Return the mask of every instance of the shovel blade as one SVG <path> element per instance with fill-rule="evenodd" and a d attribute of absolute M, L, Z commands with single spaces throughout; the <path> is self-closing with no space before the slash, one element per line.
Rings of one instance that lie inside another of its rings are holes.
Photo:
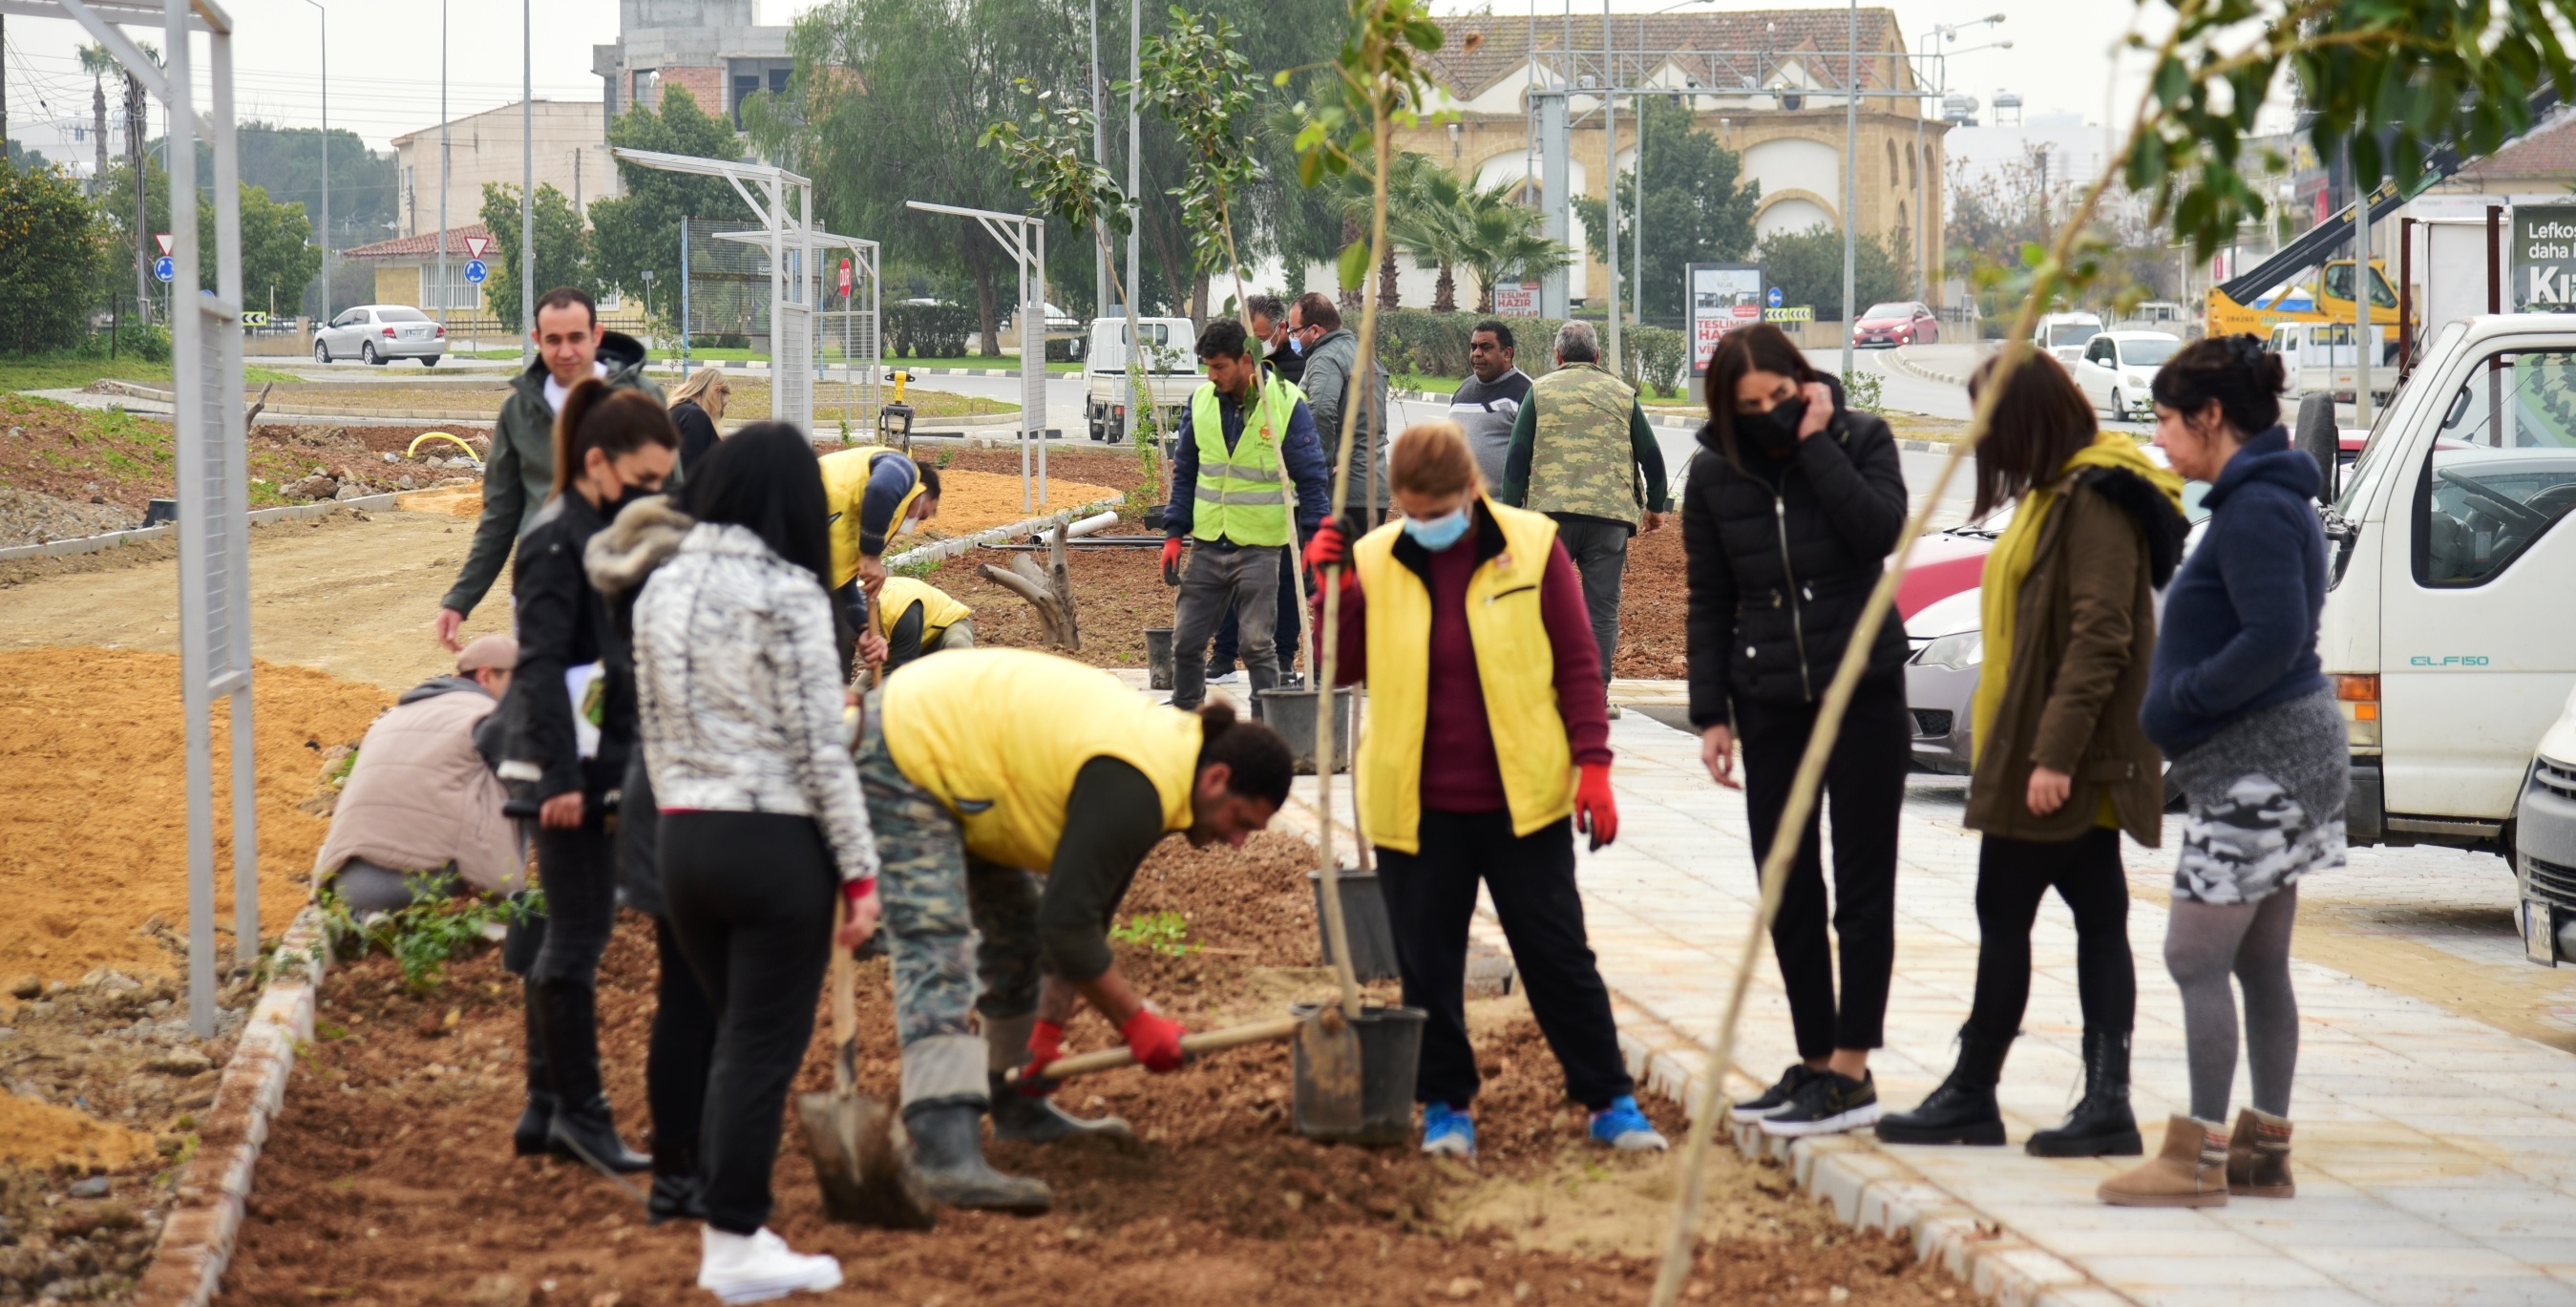
<path fill-rule="evenodd" d="M 1305 1018 L 1299 1028 L 1295 1047 L 1294 1123 L 1301 1136 L 1325 1140 L 1355 1138 L 1365 1131 L 1365 1111 L 1362 1082 L 1362 1056 L 1358 1032 L 1338 1007 L 1326 1007 Z"/>
<path fill-rule="evenodd" d="M 898 1136 L 900 1125 L 882 1103 L 858 1094 L 810 1093 L 798 1097 L 797 1108 L 808 1154 L 818 1178 L 826 1214 L 832 1219 L 873 1228 L 928 1231 L 936 1224 L 933 1205 Z"/>

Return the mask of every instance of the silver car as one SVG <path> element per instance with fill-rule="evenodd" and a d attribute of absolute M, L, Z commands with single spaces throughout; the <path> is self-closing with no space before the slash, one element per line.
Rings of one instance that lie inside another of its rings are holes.
<path fill-rule="evenodd" d="M 416 358 L 426 367 L 434 367 L 445 354 L 445 329 L 417 309 L 408 306 L 379 304 L 352 307 L 316 330 L 312 353 L 318 363 L 352 358 L 379 366 L 397 358 Z"/>

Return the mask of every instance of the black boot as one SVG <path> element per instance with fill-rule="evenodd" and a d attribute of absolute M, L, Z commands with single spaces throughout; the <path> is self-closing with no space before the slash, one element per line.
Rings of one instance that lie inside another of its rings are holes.
<path fill-rule="evenodd" d="M 1021 1094 L 1016 1085 L 1005 1083 L 1003 1073 L 995 1072 L 989 1076 L 993 1130 L 996 1140 L 1048 1144 L 1077 1135 L 1129 1138 L 1133 1135 L 1127 1122 L 1117 1117 L 1086 1119 L 1067 1114 L 1046 1097 L 1034 1097 Z"/>
<path fill-rule="evenodd" d="M 904 1121 L 910 1137 L 915 1167 L 932 1198 L 954 1207 L 1036 1214 L 1050 1210 L 1052 1193 L 1042 1180 L 1007 1175 L 991 1168 L 982 1156 L 979 1123 L 985 1104 L 968 1099 L 951 1099 L 913 1104 L 904 1109 Z"/>
<path fill-rule="evenodd" d="M 1960 1036 L 1960 1054 L 1951 1074 L 1913 1111 L 1886 1116 L 1876 1124 L 1877 1138 L 1888 1143 L 2000 1146 L 2007 1140 L 1994 1093 L 2012 1039 L 1992 1040 L 1963 1027 Z"/>
<path fill-rule="evenodd" d="M 647 1200 L 648 1225 L 658 1225 L 673 1219 L 704 1220 L 706 1216 L 702 1179 L 699 1170 L 696 1145 L 658 1139 L 653 1140 L 653 1178 Z"/>
<path fill-rule="evenodd" d="M 2144 1151 L 2129 1099 L 2130 1033 L 2087 1029 L 2082 1037 L 2087 1090 L 2059 1127 L 2034 1133 L 2026 1143 L 2026 1152 L 2039 1157 L 2136 1156 Z"/>
<path fill-rule="evenodd" d="M 516 1156 L 534 1156 L 548 1152 L 547 1131 L 557 1105 L 547 1066 L 539 996 L 532 986 L 524 992 L 527 1097 L 525 1108 L 513 1131 L 513 1145 Z"/>
<path fill-rule="evenodd" d="M 537 987 L 542 998 L 547 1067 L 555 1090 L 556 1106 L 546 1135 L 549 1149 L 607 1171 L 633 1173 L 650 1169 L 651 1157 L 627 1148 L 616 1132 L 610 1107 L 602 1089 L 596 1040 L 595 990 L 579 982 L 548 982 Z"/>

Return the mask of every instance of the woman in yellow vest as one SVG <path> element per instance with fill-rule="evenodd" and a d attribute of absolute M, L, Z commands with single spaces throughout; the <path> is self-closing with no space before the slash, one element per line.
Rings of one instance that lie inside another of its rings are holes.
<path fill-rule="evenodd" d="M 1044 1183 L 995 1173 L 982 1159 L 976 1118 L 990 1107 L 997 1138 L 1047 1142 L 1080 1132 L 1126 1131 L 1123 1121 L 1081 1121 L 1053 1107 L 1041 1071 L 1062 1053 L 1063 1027 L 1080 998 L 1115 1025 L 1149 1072 L 1179 1067 L 1181 1026 L 1146 1006 L 1115 967 L 1106 932 L 1141 860 L 1170 833 L 1183 831 L 1194 845 L 1238 844 L 1266 825 L 1288 794 L 1294 762 L 1281 736 L 1216 704 L 1195 715 L 1153 704 L 1112 675 L 1050 654 L 992 647 L 924 659 L 869 694 L 857 762 L 877 842 L 903 1068 L 902 1111 L 931 1194 L 952 1205 L 1042 1211 L 1052 1199 Z M 1004 1073 L 1026 1066 L 1019 1090 L 1004 1087 Z M 969 1012 L 981 1013 L 981 1034 L 970 1031 Z"/>
<path fill-rule="evenodd" d="M 887 648 L 881 671 L 888 674 L 925 654 L 976 647 L 970 607 L 923 580 L 892 575 L 885 580 L 873 604 L 874 631 Z"/>
<path fill-rule="evenodd" d="M 1579 576 L 1549 517 L 1495 504 L 1485 493 L 1462 428 L 1444 420 L 1414 426 L 1399 435 L 1390 457 L 1394 500 L 1406 515 L 1351 542 L 1338 522 L 1320 528 L 1306 555 L 1319 571 L 1340 573 L 1337 679 L 1370 687 L 1355 776 L 1363 827 L 1375 845 L 1407 1003 L 1428 1013 L 1415 1094 L 1424 1105 L 1424 1153 L 1473 1156 L 1472 1102 L 1480 1083 L 1465 1026 L 1462 991 L 1468 930 L 1481 882 L 1492 897 L 1537 1020 L 1566 1073 L 1568 1093 L 1592 1110 L 1591 1135 L 1612 1148 L 1661 1150 L 1666 1144 L 1637 1107 L 1603 983 L 1585 934 L 1572 839 L 1578 824 L 1596 850 L 1616 838 L 1605 693 Z"/>
<path fill-rule="evenodd" d="M 870 664 L 884 659 L 883 641 L 868 619 L 867 607 L 887 578 L 882 558 L 892 538 L 910 533 L 938 512 L 941 488 L 938 470 L 894 449 L 859 445 L 820 458 L 826 491 L 833 573 L 831 584 L 848 622 L 844 640 L 855 638 Z"/>

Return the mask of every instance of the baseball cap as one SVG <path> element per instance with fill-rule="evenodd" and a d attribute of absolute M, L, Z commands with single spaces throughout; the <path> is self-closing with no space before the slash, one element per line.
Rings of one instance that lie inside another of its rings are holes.
<path fill-rule="evenodd" d="M 468 643 L 458 656 L 456 667 L 460 674 L 486 669 L 499 670 L 514 670 L 519 647 L 512 636 L 504 634 L 487 634 Z"/>

